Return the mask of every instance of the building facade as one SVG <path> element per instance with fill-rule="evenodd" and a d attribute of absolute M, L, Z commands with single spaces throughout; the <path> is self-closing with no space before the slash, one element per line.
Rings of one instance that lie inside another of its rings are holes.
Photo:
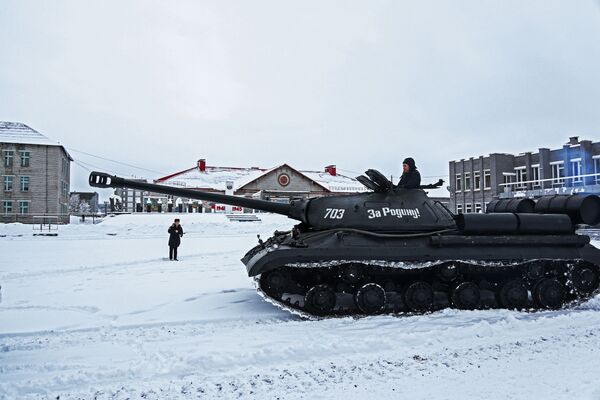
<path fill-rule="evenodd" d="M 499 153 L 493 153 L 489 155 L 449 162 L 450 198 L 450 209 L 457 213 L 485 212 L 487 204 L 493 199 L 519 197 L 537 198 L 544 195 L 576 193 L 580 192 L 600 194 L 600 142 L 593 142 L 589 140 L 580 140 L 576 137 L 571 137 L 568 143 L 557 149 L 541 148 L 536 152 L 528 152 L 516 155 Z"/>
<path fill-rule="evenodd" d="M 44 216 L 51 217 L 47 220 L 62 223 L 69 222 L 70 163 L 72 159 L 64 147 L 22 123 L 0 121 L 0 154 L 1 158 L 0 175 L 2 187 L 0 191 L 0 222 L 14 222 L 31 223 L 40 222 Z"/>
<path fill-rule="evenodd" d="M 293 199 L 308 198 L 340 194 L 348 194 L 366 191 L 366 188 L 355 179 L 338 173 L 336 165 L 328 165 L 321 171 L 298 170 L 286 164 L 267 169 L 255 167 L 224 167 L 207 165 L 205 159 L 200 159 L 194 167 L 157 179 L 153 182 L 164 185 L 230 195 L 243 196 L 270 201 L 286 203 Z M 241 208 L 184 198 L 175 197 L 129 189 L 116 189 L 114 199 L 116 211 L 137 212 L 174 212 L 243 212 Z"/>

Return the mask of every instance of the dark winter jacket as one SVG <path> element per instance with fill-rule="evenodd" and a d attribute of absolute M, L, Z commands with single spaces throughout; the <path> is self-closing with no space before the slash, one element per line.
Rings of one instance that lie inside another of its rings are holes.
<path fill-rule="evenodd" d="M 184 234 L 183 229 L 181 225 L 177 226 L 176 227 L 174 223 L 169 227 L 168 232 L 170 235 L 168 245 L 171 247 L 177 247 L 181 244 L 181 239 L 180 239 L 183 235 Z"/>
<path fill-rule="evenodd" d="M 403 165 L 405 162 L 409 167 L 409 171 L 402 174 L 399 182 L 397 186 L 399 188 L 409 189 L 418 188 L 421 183 L 421 177 L 419 172 L 416 167 L 414 159 L 408 158 L 403 161 Z"/>

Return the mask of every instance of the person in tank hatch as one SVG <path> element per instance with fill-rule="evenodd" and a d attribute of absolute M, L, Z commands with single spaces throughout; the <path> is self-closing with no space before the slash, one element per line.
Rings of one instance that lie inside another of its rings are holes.
<path fill-rule="evenodd" d="M 403 161 L 403 172 L 401 176 L 400 180 L 397 186 L 399 188 L 410 189 L 419 188 L 421 181 L 421 177 L 419 172 L 417 169 L 414 159 L 409 157 Z"/>

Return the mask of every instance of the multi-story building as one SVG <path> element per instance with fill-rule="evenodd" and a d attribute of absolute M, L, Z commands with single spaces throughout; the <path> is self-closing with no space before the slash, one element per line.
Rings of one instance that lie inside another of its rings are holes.
<path fill-rule="evenodd" d="M 47 216 L 59 223 L 69 223 L 68 205 L 69 201 L 70 177 L 70 165 L 71 157 L 62 145 L 54 142 L 23 123 L 0 121 L 0 153 L 1 159 L 0 176 L 2 187 L 0 191 L 0 222 L 15 222 L 32 223 L 42 221 L 40 217 Z"/>
<path fill-rule="evenodd" d="M 523 197 L 536 198 L 544 195 L 577 193 L 575 192 L 600 193 L 600 142 L 593 142 L 589 140 L 580 140 L 576 137 L 571 137 L 568 143 L 557 149 L 540 148 L 537 152 L 527 152 L 516 155 L 499 153 L 493 153 L 489 155 L 449 162 L 450 190 L 450 209 L 458 213 L 485 212 L 486 206 L 491 200 L 499 198 Z"/>
<path fill-rule="evenodd" d="M 148 196 L 148 192 L 140 190 L 127 188 L 118 188 L 114 190 L 114 195 L 109 198 L 111 212 L 124 212 L 128 213 L 139 212 L 143 212 L 146 201 Z M 147 180 L 143 179 L 134 179 L 136 178 L 130 180 L 147 183 Z"/>

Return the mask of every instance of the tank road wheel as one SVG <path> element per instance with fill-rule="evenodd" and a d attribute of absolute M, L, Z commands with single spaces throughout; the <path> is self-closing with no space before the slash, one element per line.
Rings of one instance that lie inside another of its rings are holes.
<path fill-rule="evenodd" d="M 459 269 L 457 265 L 451 264 L 444 264 L 439 267 L 437 275 L 438 275 L 439 279 L 445 282 L 451 282 L 455 280 L 458 276 L 459 274 Z"/>
<path fill-rule="evenodd" d="M 542 278 L 545 274 L 546 270 L 544 265 L 540 263 L 535 262 L 527 266 L 526 274 L 527 278 L 531 281 L 535 281 Z"/>
<path fill-rule="evenodd" d="M 456 286 L 456 287 L 452 292 L 452 297 L 451 295 L 452 302 L 457 308 L 462 309 L 475 309 L 479 304 L 481 297 L 480 290 L 477 284 L 470 282 L 463 282 Z"/>
<path fill-rule="evenodd" d="M 587 264 L 578 264 L 571 273 L 570 276 L 572 284 L 576 291 L 581 294 L 590 294 L 598 288 L 599 282 L 599 276 L 597 268 L 591 265 Z"/>
<path fill-rule="evenodd" d="M 333 310 L 336 304 L 336 295 L 332 288 L 325 284 L 321 284 L 312 287 L 305 295 L 305 308 L 310 312 L 316 315 L 324 316 L 330 314 Z"/>
<path fill-rule="evenodd" d="M 565 286 L 556 279 L 546 278 L 538 281 L 534 287 L 533 292 L 533 297 L 537 305 L 544 308 L 556 309 L 560 307 L 565 299 Z"/>
<path fill-rule="evenodd" d="M 339 275 L 343 282 L 350 284 L 355 284 L 360 283 L 363 277 L 363 272 L 361 266 L 358 264 L 349 264 L 340 266 Z"/>
<path fill-rule="evenodd" d="M 355 303 L 361 312 L 368 314 L 375 314 L 382 311 L 384 309 L 386 302 L 386 297 L 385 290 L 380 285 L 373 283 L 367 283 L 358 289 L 355 295 Z"/>
<path fill-rule="evenodd" d="M 504 283 L 500 289 L 499 294 L 499 299 L 502 307 L 509 309 L 522 309 L 527 307 L 528 301 L 528 291 L 527 287 L 523 281 L 519 280 L 512 280 Z"/>
<path fill-rule="evenodd" d="M 409 310 L 415 312 L 424 312 L 432 310 L 434 295 L 432 287 L 428 283 L 421 281 L 417 281 L 408 286 L 404 294 L 405 303 Z"/>
<path fill-rule="evenodd" d="M 260 281 L 260 286 L 263 291 L 268 294 L 274 297 L 280 297 L 285 291 L 287 287 L 290 280 L 289 272 L 284 270 L 276 269 L 271 271 L 261 274 Z"/>

